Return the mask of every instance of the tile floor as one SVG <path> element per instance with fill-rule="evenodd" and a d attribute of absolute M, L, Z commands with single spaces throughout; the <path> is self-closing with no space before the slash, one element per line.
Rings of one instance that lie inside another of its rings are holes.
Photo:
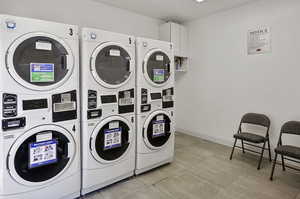
<path fill-rule="evenodd" d="M 136 177 L 131 178 L 115 184 L 96 192 L 90 194 L 84 197 L 86 199 L 249 199 L 300 199 L 300 173 L 290 171 L 282 172 L 280 166 L 277 167 L 273 182 L 269 181 L 271 165 L 267 160 L 264 160 L 261 171 L 257 171 L 257 157 L 248 153 L 244 155 L 237 150 L 232 161 L 229 161 L 229 157 L 231 148 L 229 147 L 213 143 L 183 134 L 177 133 L 176 138 L 175 155 L 175 159 L 173 163 L 154 170 Z"/>

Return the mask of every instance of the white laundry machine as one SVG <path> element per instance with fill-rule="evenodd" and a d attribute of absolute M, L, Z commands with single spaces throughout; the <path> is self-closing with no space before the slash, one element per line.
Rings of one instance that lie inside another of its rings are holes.
<path fill-rule="evenodd" d="M 75 26 L 5 15 L 0 15 L 0 72 L 0 118 L 1 122 L 0 137 L 0 199 L 41 199 L 66 199 L 80 197 L 80 142 L 79 101 L 79 88 L 78 77 L 79 63 L 78 57 L 79 51 L 78 28 Z"/>
<path fill-rule="evenodd" d="M 139 174 L 167 163 L 172 162 L 174 154 L 175 113 L 174 71 L 174 64 L 173 47 L 171 43 L 143 38 L 136 38 L 136 58 L 137 62 L 136 79 L 137 119 L 137 146 L 136 167 L 135 174 Z"/>
<path fill-rule="evenodd" d="M 135 85 L 135 38 L 131 36 L 93 29 L 83 28 L 81 38 L 81 53 L 82 57 L 81 68 L 82 126 L 82 193 L 83 195 L 133 175 L 135 164 Z"/>

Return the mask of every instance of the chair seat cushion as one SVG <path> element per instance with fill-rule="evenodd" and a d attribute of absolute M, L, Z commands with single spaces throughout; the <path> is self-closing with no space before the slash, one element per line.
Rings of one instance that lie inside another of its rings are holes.
<path fill-rule="evenodd" d="M 300 159 L 300 148 L 298 147 L 288 145 L 284 145 L 282 146 L 278 146 L 275 150 L 275 152 L 281 155 L 288 156 L 293 158 Z"/>
<path fill-rule="evenodd" d="M 266 141 L 266 138 L 262 136 L 250 133 L 243 132 L 241 133 L 236 134 L 235 133 L 234 138 L 239 139 L 250 142 L 255 143 L 262 143 Z"/>

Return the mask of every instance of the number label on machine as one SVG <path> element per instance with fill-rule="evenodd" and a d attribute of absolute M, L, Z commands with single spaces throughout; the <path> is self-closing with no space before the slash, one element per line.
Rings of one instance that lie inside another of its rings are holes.
<path fill-rule="evenodd" d="M 54 64 L 48 63 L 30 63 L 30 81 L 33 82 L 54 82 Z"/>
<path fill-rule="evenodd" d="M 29 157 L 30 159 L 29 164 L 29 169 L 39 167 L 46 165 L 52 164 L 57 162 L 57 140 L 53 140 L 55 139 L 46 141 L 41 142 L 31 143 L 29 145 Z"/>
<path fill-rule="evenodd" d="M 116 128 L 112 129 L 108 129 L 104 131 L 104 150 L 106 150 L 116 148 L 121 146 L 121 142 L 122 130 L 121 128 Z"/>
<path fill-rule="evenodd" d="M 153 137 L 157 137 L 164 136 L 165 134 L 165 121 L 163 115 L 159 115 L 158 117 L 157 115 L 156 121 L 153 122 L 153 130 L 152 135 Z"/>

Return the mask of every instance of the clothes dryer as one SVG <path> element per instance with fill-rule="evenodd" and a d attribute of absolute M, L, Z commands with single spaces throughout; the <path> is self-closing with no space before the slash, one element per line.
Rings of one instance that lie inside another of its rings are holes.
<path fill-rule="evenodd" d="M 82 163 L 82 193 L 83 195 L 133 175 L 135 164 L 135 79 L 135 38 L 131 36 L 99 30 L 93 29 L 85 28 L 82 30 L 81 43 L 81 49 L 82 61 L 81 66 L 82 126 L 82 141 L 83 145 L 82 152 L 83 156 Z"/>
<path fill-rule="evenodd" d="M 1 172 L 0 179 L 0 199 L 18 199 L 23 198 L 38 199 L 42 198 L 49 199 L 69 199 L 80 196 L 80 134 L 79 117 L 78 74 L 79 67 L 78 58 L 79 51 L 78 30 L 77 26 L 5 15 L 0 15 L 0 22 L 0 77 L 0 119 L 2 123 L 0 139 L 0 168 Z"/>
<path fill-rule="evenodd" d="M 172 162 L 174 154 L 175 113 L 175 100 L 174 67 L 173 45 L 171 43 L 143 38 L 137 38 L 136 43 L 137 72 L 136 73 L 137 81 L 136 85 L 137 109 L 137 145 L 136 168 L 135 173 L 139 174 L 164 164 Z"/>

